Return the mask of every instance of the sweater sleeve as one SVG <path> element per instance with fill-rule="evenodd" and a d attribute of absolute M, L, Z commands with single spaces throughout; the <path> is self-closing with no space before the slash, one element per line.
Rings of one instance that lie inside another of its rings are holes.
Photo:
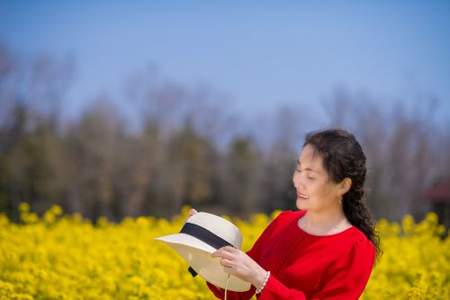
<path fill-rule="evenodd" d="M 271 237 L 275 228 L 279 222 L 283 215 L 288 212 L 284 211 L 277 215 L 277 216 L 266 228 L 255 242 L 250 250 L 245 253 L 257 262 L 261 253 L 261 250 Z M 248 291 L 242 292 L 227 291 L 227 300 L 247 300 L 251 298 L 255 293 L 256 287 L 252 286 Z M 215 296 L 219 299 L 224 299 L 224 289 L 218 287 L 206 281 L 207 286 Z"/>
<path fill-rule="evenodd" d="M 362 293 L 368 281 L 372 270 L 375 257 L 375 249 L 372 243 L 368 240 L 360 239 L 351 248 L 349 254 L 335 264 L 324 276 L 323 282 L 318 288 L 317 292 L 308 297 L 305 293 L 299 290 L 287 287 L 276 278 L 275 276 L 271 275 L 264 289 L 257 297 L 260 300 L 317 300 L 321 299 L 338 300 L 347 300 L 358 299 Z"/>

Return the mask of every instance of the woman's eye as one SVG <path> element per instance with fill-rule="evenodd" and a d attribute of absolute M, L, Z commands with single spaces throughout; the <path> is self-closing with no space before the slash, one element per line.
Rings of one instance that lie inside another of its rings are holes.
<path fill-rule="evenodd" d="M 299 173 L 303 172 L 299 169 L 297 168 L 296 168 L 295 171 Z M 315 178 L 311 177 L 306 177 L 306 178 L 311 180 L 315 180 Z"/>

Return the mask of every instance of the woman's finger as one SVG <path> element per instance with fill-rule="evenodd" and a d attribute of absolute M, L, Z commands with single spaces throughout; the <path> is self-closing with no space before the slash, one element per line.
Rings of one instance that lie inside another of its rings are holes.
<path fill-rule="evenodd" d="M 237 249 L 231 246 L 225 246 L 220 249 L 222 249 L 227 252 L 234 253 L 235 253 Z"/>
<path fill-rule="evenodd" d="M 223 266 L 228 267 L 232 267 L 233 263 L 233 261 L 225 258 L 223 258 L 223 260 L 222 258 L 220 262 Z"/>
<path fill-rule="evenodd" d="M 215 252 L 210 255 L 213 257 L 219 257 L 229 259 L 233 259 L 233 254 L 219 249 Z"/>

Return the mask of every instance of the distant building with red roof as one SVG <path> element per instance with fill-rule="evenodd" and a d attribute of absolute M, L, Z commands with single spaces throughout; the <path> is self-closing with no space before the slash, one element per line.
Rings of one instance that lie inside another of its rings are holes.
<path fill-rule="evenodd" d="M 444 225 L 448 228 L 450 227 L 450 177 L 443 180 L 439 181 L 424 192 L 424 196 L 432 203 L 433 210 L 439 217 L 440 223 Z"/>

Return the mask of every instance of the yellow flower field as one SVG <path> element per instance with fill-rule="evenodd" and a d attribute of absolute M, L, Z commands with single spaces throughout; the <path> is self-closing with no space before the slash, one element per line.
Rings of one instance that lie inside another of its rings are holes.
<path fill-rule="evenodd" d="M 188 207 L 184 207 L 181 214 L 170 220 L 147 217 L 129 218 L 118 224 L 109 223 L 106 219 L 102 219 L 95 225 L 77 215 L 63 215 L 60 207 L 54 206 L 40 219 L 31 211 L 26 203 L 20 206 L 23 224 L 12 224 L 4 215 L 0 215 L 0 299 L 207 299 L 215 299 L 199 276 L 193 278 L 187 270 L 187 264 L 169 247 L 152 237 L 178 232 L 187 216 Z M 411 216 L 405 216 L 401 224 L 380 220 L 377 225 L 381 235 L 384 252 L 372 275 L 362 299 L 450 299 L 450 238 L 441 241 L 438 236 L 445 229 L 437 224 L 437 216 L 430 212 L 422 222 L 416 224 Z M 270 220 L 280 212 L 276 211 L 272 215 L 256 214 L 247 222 L 225 216 L 240 228 L 244 237 L 243 250 L 248 250 Z"/>

